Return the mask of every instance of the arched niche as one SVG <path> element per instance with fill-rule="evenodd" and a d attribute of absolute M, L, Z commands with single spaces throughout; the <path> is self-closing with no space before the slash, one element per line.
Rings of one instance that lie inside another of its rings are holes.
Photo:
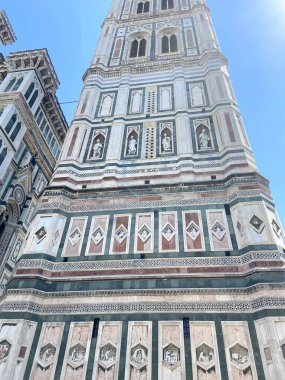
<path fill-rule="evenodd" d="M 139 132 L 138 128 L 134 128 L 130 127 L 127 132 L 126 147 L 125 156 L 128 157 L 135 157 L 138 155 L 139 141 Z"/>
<path fill-rule="evenodd" d="M 172 124 L 168 123 L 170 124 L 163 124 L 161 125 L 160 140 L 160 150 L 162 154 L 166 154 L 173 153 L 173 129 Z"/>
<path fill-rule="evenodd" d="M 91 146 L 89 157 L 89 159 L 102 159 L 103 157 L 104 150 L 105 146 L 105 139 L 106 141 L 105 133 L 101 132 L 99 132 L 94 135 Z"/>
<path fill-rule="evenodd" d="M 211 136 L 211 132 L 209 128 L 209 127 L 204 124 L 200 123 L 196 129 L 196 135 L 198 150 L 202 151 L 206 151 L 213 148 L 213 145 Z"/>

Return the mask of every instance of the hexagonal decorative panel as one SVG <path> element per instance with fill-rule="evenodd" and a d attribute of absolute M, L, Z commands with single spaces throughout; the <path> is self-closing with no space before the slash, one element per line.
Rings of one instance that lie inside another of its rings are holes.
<path fill-rule="evenodd" d="M 4 340 L 0 342 L 0 361 L 6 358 L 9 354 L 11 348 L 11 344 L 6 340 Z"/>
<path fill-rule="evenodd" d="M 76 368 L 82 365 L 84 362 L 86 350 L 86 348 L 79 343 L 70 348 L 69 352 L 69 356 L 68 359 L 69 363 L 72 367 Z"/>
<path fill-rule="evenodd" d="M 196 355 L 197 361 L 202 368 L 206 370 L 207 370 L 213 366 L 214 364 L 214 352 L 213 348 L 208 345 L 205 342 L 198 347 L 196 349 Z"/>
<path fill-rule="evenodd" d="M 133 366 L 138 369 L 141 369 L 147 364 L 148 352 L 147 348 L 140 344 L 138 344 L 131 348 L 131 356 L 130 361 Z"/>
<path fill-rule="evenodd" d="M 100 351 L 99 362 L 101 366 L 105 369 L 107 369 L 114 365 L 116 361 L 116 351 L 117 353 L 116 347 L 114 347 L 111 343 L 107 343 L 107 344 L 102 347 L 101 347 Z"/>
<path fill-rule="evenodd" d="M 235 344 L 235 345 L 230 348 L 230 355 L 232 363 L 240 368 L 244 369 L 244 368 L 248 367 L 249 363 L 249 353 L 247 348 L 238 343 Z"/>
<path fill-rule="evenodd" d="M 44 368 L 46 368 L 51 365 L 55 357 L 56 351 L 56 349 L 52 344 L 48 343 L 42 347 L 40 351 L 40 355 L 39 364 Z"/>
<path fill-rule="evenodd" d="M 179 364 L 180 366 L 180 349 L 176 346 L 173 344 L 171 343 L 164 348 L 163 349 L 163 361 L 164 365 L 165 365 L 172 370 L 176 368 Z"/>

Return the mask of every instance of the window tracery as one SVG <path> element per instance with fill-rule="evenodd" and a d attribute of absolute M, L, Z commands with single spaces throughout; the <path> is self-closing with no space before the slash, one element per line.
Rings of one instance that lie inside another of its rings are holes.
<path fill-rule="evenodd" d="M 150 9 L 150 3 L 149 1 L 145 1 L 145 2 L 142 1 L 138 3 L 137 8 L 137 14 L 149 13 Z"/>
<path fill-rule="evenodd" d="M 144 57 L 146 56 L 146 52 L 147 42 L 145 38 L 144 37 L 142 38 L 137 38 L 132 41 L 131 45 L 130 54 L 130 58 Z"/>
<path fill-rule="evenodd" d="M 178 52 L 178 43 L 177 36 L 174 34 L 169 35 L 165 34 L 164 34 L 161 41 L 161 50 L 162 54 L 166 54 Z"/>
<path fill-rule="evenodd" d="M 161 10 L 175 9 L 174 8 L 174 0 L 161 0 Z"/>

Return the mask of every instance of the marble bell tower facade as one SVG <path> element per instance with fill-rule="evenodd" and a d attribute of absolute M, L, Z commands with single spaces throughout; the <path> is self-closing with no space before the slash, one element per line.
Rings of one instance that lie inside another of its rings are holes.
<path fill-rule="evenodd" d="M 285 357 L 284 234 L 272 199 L 268 181 L 258 172 L 227 70 L 227 61 L 221 51 L 213 26 L 209 10 L 204 0 L 113 0 L 92 62 L 84 77 L 84 85 L 76 112 L 50 185 L 44 193 L 21 254 L 1 301 L 0 350 L 0 373 L 7 379 L 180 380 L 276 380 L 284 377 Z"/>

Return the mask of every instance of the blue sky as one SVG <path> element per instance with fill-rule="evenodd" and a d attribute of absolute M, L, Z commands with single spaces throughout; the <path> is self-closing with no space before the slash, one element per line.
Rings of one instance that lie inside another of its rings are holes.
<path fill-rule="evenodd" d="M 229 68 L 233 84 L 260 173 L 271 181 L 271 186 L 280 216 L 285 227 L 285 85 L 284 80 L 285 58 L 285 0 L 208 0 L 217 34 L 224 54 L 229 60 Z M 15 44 L 1 49 L 4 55 L 14 51 L 42 48 L 47 47 L 61 84 L 58 94 L 60 103 L 78 100 L 82 85 L 82 76 L 89 65 L 97 43 L 102 22 L 107 13 L 111 0 L 51 0 L 47 1 L 31 0 L 1 0 L 1 8 L 6 11 L 18 38 Z M 75 104 L 62 106 L 68 120 L 72 120 Z"/>

